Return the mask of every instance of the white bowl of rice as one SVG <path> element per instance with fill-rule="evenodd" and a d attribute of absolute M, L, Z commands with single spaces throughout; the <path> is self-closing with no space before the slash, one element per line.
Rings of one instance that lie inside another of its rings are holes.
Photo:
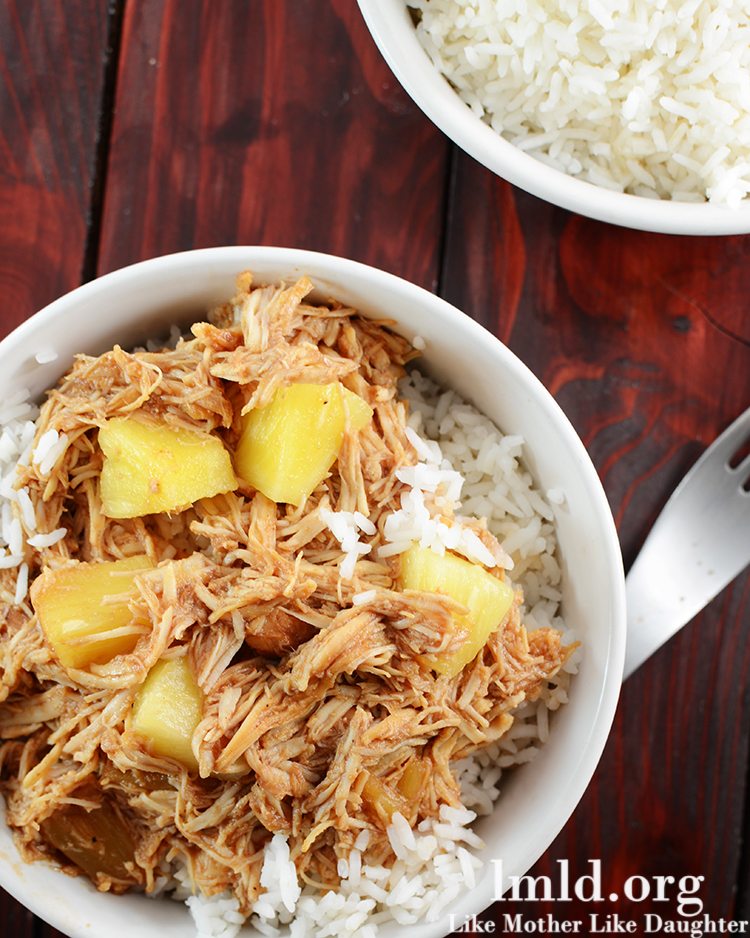
<path fill-rule="evenodd" d="M 722 0 L 642 0 L 634 4 L 611 0 L 551 4 L 530 0 L 358 0 L 373 37 L 399 81 L 427 116 L 467 153 L 506 180 L 554 204 L 592 218 L 637 229 L 667 233 L 699 235 L 736 234 L 750 232 L 750 117 L 750 11 L 747 3 Z"/>
<path fill-rule="evenodd" d="M 77 353 L 96 355 L 117 344 L 130 349 L 193 322 L 231 295 L 236 274 L 249 268 L 258 283 L 290 283 L 305 275 L 313 281 L 313 302 L 339 301 L 373 319 L 387 319 L 423 356 L 403 386 L 417 434 L 436 440 L 463 480 L 462 510 L 482 516 L 516 561 L 517 578 L 525 593 L 524 622 L 527 630 L 550 627 L 575 637 L 582 645 L 540 697 L 515 714 L 514 726 L 496 743 L 457 768 L 464 808 L 441 810 L 439 820 L 413 831 L 396 814 L 387 834 L 397 859 L 391 870 L 366 865 L 367 838 L 358 838 L 346 862 L 339 862 L 340 889 L 320 895 L 299 887 L 284 839 L 276 836 L 265 845 L 261 894 L 250 915 L 241 914 L 233 896 L 193 896 L 186 870 L 174 870 L 175 881 L 164 879 L 155 899 L 132 891 L 122 895 L 97 891 L 85 877 L 69 877 L 47 862 L 23 863 L 7 825 L 0 826 L 0 884 L 39 916 L 72 938 L 102 933 L 112 938 L 166 938 L 196 934 L 205 938 L 232 938 L 239 934 L 344 935 L 391 938 L 408 926 L 414 938 L 439 938 L 498 899 L 509 876 L 523 875 L 551 843 L 582 798 L 608 737 L 620 689 L 625 645 L 624 579 L 616 531 L 603 489 L 582 443 L 549 392 L 503 344 L 443 300 L 396 277 L 352 261 L 299 250 L 261 247 L 231 247 L 196 251 L 154 259 L 110 274 L 65 295 L 22 325 L 0 344 L 1 387 L 0 490 L 7 495 L 7 481 L 28 442 L 40 398 L 70 367 Z M 32 459 L 51 464 L 60 441 L 50 439 Z M 59 535 L 36 534 L 28 543 L 44 548 Z M 22 601 L 26 586 L 19 571 L 16 599 Z M 12 563 L 10 543 L 1 550 L 6 568 Z M 503 884 L 497 882 L 495 860 L 502 860 Z M 427 445 L 419 457 L 429 462 L 435 449 Z M 18 531 L 5 528 L 2 541 L 16 539 Z"/>

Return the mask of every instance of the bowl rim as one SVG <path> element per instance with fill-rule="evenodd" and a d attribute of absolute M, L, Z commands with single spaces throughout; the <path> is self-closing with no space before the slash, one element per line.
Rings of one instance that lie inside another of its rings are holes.
<path fill-rule="evenodd" d="M 537 396 L 559 428 L 590 493 L 591 506 L 601 520 L 607 541 L 600 546 L 605 554 L 613 608 L 599 695 L 585 734 L 581 733 L 580 750 L 568 762 L 570 774 L 555 801 L 555 821 L 529 840 L 518 861 L 525 873 L 549 847 L 578 805 L 599 762 L 610 733 L 621 689 L 626 639 L 625 586 L 622 559 L 614 519 L 599 476 L 579 436 L 555 399 L 528 367 L 498 338 L 451 304 L 427 290 L 393 274 L 348 258 L 300 249 L 264 246 L 230 246 L 191 250 L 145 260 L 108 273 L 63 295 L 20 324 L 0 344 L 0 360 L 20 354 L 29 338 L 79 302 L 109 294 L 161 267 L 163 276 L 178 277 L 182 271 L 200 267 L 210 272 L 213 262 L 230 258 L 237 271 L 254 264 L 282 265 L 291 270 L 307 270 L 312 278 L 339 277 L 352 273 L 357 276 L 356 287 L 376 292 L 381 283 L 389 294 L 402 296 L 422 306 L 446 328 L 467 330 L 471 342 L 490 344 L 502 365 Z M 43 891 L 35 888 L 34 877 L 17 872 L 17 861 L 0 855 L 0 885 L 42 919 L 72 938 L 85 938 L 91 931 L 71 921 L 66 910 L 50 905 Z M 455 902 L 461 914 L 478 913 L 493 901 L 492 884 L 487 876 Z M 409 927 L 415 938 L 443 938 L 445 924 L 420 922 Z M 4 823 L 4 807 L 0 804 L 0 823 Z"/>
<path fill-rule="evenodd" d="M 750 232 L 750 201 L 737 208 L 707 202 L 695 203 L 655 199 L 614 191 L 574 177 L 539 160 L 510 143 L 472 112 L 433 64 L 417 38 L 416 31 L 411 27 L 405 0 L 357 0 L 363 18 L 377 46 L 397 79 L 415 103 L 440 130 L 469 155 L 501 178 L 554 205 L 603 222 L 655 233 L 699 236 L 745 234 Z"/>

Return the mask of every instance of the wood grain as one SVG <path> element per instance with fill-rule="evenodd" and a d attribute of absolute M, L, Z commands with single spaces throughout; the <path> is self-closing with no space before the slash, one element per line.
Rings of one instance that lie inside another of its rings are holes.
<path fill-rule="evenodd" d="M 91 191 L 94 178 L 96 145 L 107 39 L 108 6 L 105 0 L 14 0 L 0 5 L 0 292 L 3 298 L 0 326 L 4 334 L 43 305 L 79 284 L 84 258 Z"/>
<path fill-rule="evenodd" d="M 0 336 L 4 335 L 38 309 L 80 283 L 86 251 L 87 231 L 96 167 L 97 140 L 107 46 L 109 12 L 106 0 L 10 0 L 0 5 L 0 295 Z M 50 931 L 0 889 L 0 934 L 13 938 L 51 938 Z"/>
<path fill-rule="evenodd" d="M 749 238 L 682 239 L 624 231 L 578 218 L 513 190 L 458 152 L 452 159 L 451 205 L 445 204 L 448 145 L 399 88 L 368 36 L 354 2 L 343 0 L 126 0 L 111 138 L 108 111 L 100 114 L 109 21 L 105 0 L 16 0 L 0 8 L 0 286 L 5 294 L 0 329 L 7 331 L 41 305 L 79 283 L 86 255 L 100 273 L 159 253 L 233 242 L 279 244 L 336 252 L 383 267 L 433 289 L 440 283 L 444 295 L 506 341 L 550 387 L 585 441 L 603 478 L 629 563 L 671 489 L 701 450 L 750 400 Z M 750 857 L 743 853 L 743 833 L 750 835 L 746 802 L 750 716 L 750 578 L 744 577 L 631 679 L 624 689 L 613 732 L 594 781 L 570 822 L 534 872 L 554 875 L 556 860 L 568 858 L 573 876 L 585 873 L 589 857 L 603 860 L 605 891 L 618 891 L 630 873 L 705 874 L 701 895 L 711 915 L 748 914 Z M 57 934 L 7 898 L 0 898 L 0 933 L 27 938 L 57 938 Z M 102 217 L 89 217 L 95 180 L 106 180 Z M 529 907 L 503 903 L 489 912 L 519 911 L 530 917 Z M 563 914 L 583 918 L 592 908 L 572 903 Z M 636 909 L 623 900 L 615 906 L 624 915 Z M 561 910 L 540 902 L 534 914 Z M 110 157 L 96 168 L 96 152 Z M 97 128 L 106 136 L 97 152 Z"/>
<path fill-rule="evenodd" d="M 101 246 L 100 273 L 149 256 L 195 247 L 228 244 L 274 244 L 328 251 L 366 261 L 432 287 L 437 279 L 447 143 L 401 91 L 372 43 L 355 3 L 345 0 L 322 4 L 311 0 L 223 0 L 146 0 L 127 4 Z"/>
<path fill-rule="evenodd" d="M 705 446 L 750 403 L 750 344 L 747 340 L 750 238 L 686 239 L 627 231 L 577 217 L 514 190 L 462 155 L 457 159 L 443 279 L 446 297 L 501 337 L 546 383 L 573 422 L 597 465 L 614 513 L 628 565 L 671 490 Z M 750 651 L 750 577 L 744 576 L 626 683 L 605 756 L 580 807 L 533 873 L 553 875 L 559 859 L 571 860 L 571 876 L 584 874 L 588 858 L 602 858 L 605 892 L 622 892 L 623 881 L 632 874 L 705 875 L 701 895 L 710 914 L 729 916 L 734 912 L 745 806 L 748 758 Z M 489 914 L 515 910 L 527 918 L 549 912 L 585 920 L 592 907 L 574 903 L 564 909 L 540 902 L 538 908 L 504 902 Z M 603 910 L 631 914 L 664 910 L 658 903 L 633 904 L 622 900 Z"/>
<path fill-rule="evenodd" d="M 193 247 L 238 243 L 282 244 L 338 253 L 381 266 L 432 288 L 437 284 L 448 144 L 403 93 L 375 48 L 356 7 L 348 0 L 322 4 L 309 0 L 128 0 L 125 6 L 112 134 L 109 141 L 100 243 L 91 246 L 101 273 L 150 256 Z M 33 231 L 28 252 L 67 248 L 68 280 L 57 279 L 33 301 L 19 302 L 15 323 L 44 302 L 76 285 L 81 272 L 88 203 L 80 201 L 54 213 L 55 232 Z M 32 935 L 29 915 L 9 901 L 0 908 L 0 935 L 7 922 L 28 922 L 28 932 L 7 932 L 20 938 Z M 59 58 L 66 56 L 65 15 L 46 4 L 58 32 L 47 43 Z M 81 84 L 101 77 L 100 49 L 93 43 L 78 79 Z M 71 9 L 69 28 L 85 34 L 88 17 Z M 44 120 L 37 101 L 25 101 L 22 110 L 27 119 Z M 58 934 L 38 920 L 33 938 L 57 938 Z M 11 245 L 0 242 L 0 262 L 14 266 Z M 30 153 L 28 139 L 19 149 L 19 160 Z M 86 195 L 91 176 L 82 178 L 82 193 Z"/>

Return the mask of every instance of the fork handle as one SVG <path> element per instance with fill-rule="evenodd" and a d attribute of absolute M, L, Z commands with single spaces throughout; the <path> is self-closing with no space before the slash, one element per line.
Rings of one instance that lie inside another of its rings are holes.
<path fill-rule="evenodd" d="M 737 533 L 730 524 L 724 529 L 725 536 L 707 544 L 705 539 L 696 537 L 694 516 L 682 509 L 682 493 L 678 492 L 656 523 L 626 578 L 627 634 L 624 674 L 625 679 L 670 638 L 693 618 L 747 566 L 747 555 L 736 548 L 737 540 L 729 535 Z M 710 523 L 710 504 L 697 517 Z M 744 521 L 738 517 L 732 520 L 738 529 L 744 530 Z M 709 493 L 709 500 L 717 499 L 716 493 Z"/>
<path fill-rule="evenodd" d="M 644 551 L 635 561 L 626 579 L 627 638 L 623 679 L 627 678 L 645 661 L 700 611 L 701 606 L 691 608 L 683 594 L 675 596 L 673 589 L 679 588 L 669 570 L 654 567 L 659 558 Z"/>
<path fill-rule="evenodd" d="M 730 469 L 729 460 L 750 434 L 750 411 L 749 407 L 707 449 L 676 488 L 656 521 L 626 579 L 626 595 L 628 611 L 628 631 L 624 673 L 626 678 L 666 641 L 685 625 L 740 573 L 750 563 L 750 494 L 741 489 L 750 461 Z"/>

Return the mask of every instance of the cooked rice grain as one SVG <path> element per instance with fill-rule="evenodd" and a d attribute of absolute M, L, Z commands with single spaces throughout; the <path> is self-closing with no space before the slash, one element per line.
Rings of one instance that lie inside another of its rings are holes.
<path fill-rule="evenodd" d="M 739 205 L 750 189 L 750 3 L 746 0 L 647 0 L 598 2 L 523 0 L 405 0 L 419 17 L 417 34 L 428 55 L 473 112 L 514 145 L 562 171 L 608 189 L 649 197 Z"/>

